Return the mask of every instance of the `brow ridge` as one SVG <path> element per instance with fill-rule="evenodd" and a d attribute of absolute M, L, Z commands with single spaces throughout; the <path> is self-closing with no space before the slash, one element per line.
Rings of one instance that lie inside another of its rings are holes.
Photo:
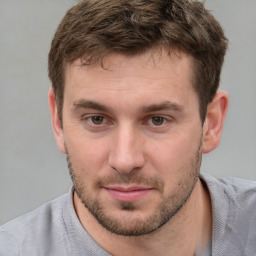
<path fill-rule="evenodd" d="M 148 106 L 142 107 L 141 111 L 144 112 L 152 112 L 164 110 L 165 110 L 182 111 L 184 107 L 181 105 L 177 103 L 169 101 L 165 101 L 165 102 L 157 104 L 152 104 Z"/>
<path fill-rule="evenodd" d="M 157 104 L 153 104 L 146 106 L 142 106 L 140 109 L 140 111 L 144 113 L 153 112 L 164 110 L 181 111 L 182 111 L 184 107 L 181 105 L 177 103 L 169 101 L 167 101 Z M 106 112 L 111 110 L 106 106 L 105 105 L 94 101 L 83 99 L 80 100 L 76 101 L 73 103 L 73 107 L 76 109 L 82 108 L 85 109 L 94 109 L 99 111 L 103 111 Z"/>
<path fill-rule="evenodd" d="M 76 109 L 82 108 L 87 109 L 93 109 L 101 111 L 108 111 L 108 108 L 104 105 L 100 103 L 94 101 L 82 99 L 82 100 L 75 101 L 73 104 L 73 107 Z"/>

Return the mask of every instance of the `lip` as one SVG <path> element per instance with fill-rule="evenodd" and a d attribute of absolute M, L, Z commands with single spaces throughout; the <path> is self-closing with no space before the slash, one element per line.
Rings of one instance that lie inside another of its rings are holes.
<path fill-rule="evenodd" d="M 153 188 L 144 187 L 140 186 L 132 186 L 128 187 L 120 186 L 108 186 L 103 188 L 109 193 L 112 198 L 118 201 L 127 202 L 132 202 L 137 201 L 141 199 L 154 190 Z"/>

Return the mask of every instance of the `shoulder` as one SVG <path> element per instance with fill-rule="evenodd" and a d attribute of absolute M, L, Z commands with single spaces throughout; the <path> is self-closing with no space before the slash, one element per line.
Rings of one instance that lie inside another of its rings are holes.
<path fill-rule="evenodd" d="M 216 255 L 230 255 L 230 248 L 233 248 L 232 253 L 233 256 L 240 255 L 255 255 L 256 251 L 256 243 L 255 245 L 256 237 L 256 182 L 232 177 L 228 178 L 223 178 L 217 179 L 207 174 L 202 174 L 200 178 L 207 186 L 211 197 L 213 216 L 213 250 L 216 252 L 222 252 Z"/>
<path fill-rule="evenodd" d="M 217 179 L 207 174 L 202 174 L 201 178 L 206 184 L 210 193 L 211 198 L 213 206 L 216 210 L 222 210 L 231 211 L 233 216 L 246 216 L 247 220 L 250 218 L 256 219 L 256 182 L 254 181 L 246 180 L 232 177 L 224 178 Z"/>
<path fill-rule="evenodd" d="M 43 205 L 35 210 L 30 212 L 7 223 L 0 227 L 0 256 L 5 255 L 5 256 L 12 255 L 20 255 L 20 251 L 25 249 L 29 251 L 30 249 L 26 248 L 27 244 L 29 246 L 34 245 L 34 248 L 41 243 L 45 245 L 49 245 L 49 239 L 57 239 L 56 235 L 59 228 L 63 226 L 62 213 L 62 209 L 64 204 L 67 199 L 68 195 L 66 194 L 54 200 Z"/>
<path fill-rule="evenodd" d="M 247 180 L 233 177 L 221 178 L 218 179 L 211 176 L 207 174 L 201 174 L 201 180 L 202 180 L 206 183 L 212 197 L 213 196 L 220 196 L 220 198 L 224 198 L 233 199 L 233 203 L 237 202 L 246 204 L 251 203 L 256 203 L 256 181 Z"/>

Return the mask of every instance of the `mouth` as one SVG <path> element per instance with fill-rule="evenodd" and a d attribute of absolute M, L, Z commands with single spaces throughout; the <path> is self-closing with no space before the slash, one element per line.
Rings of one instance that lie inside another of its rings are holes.
<path fill-rule="evenodd" d="M 109 194 L 112 198 L 118 201 L 125 202 L 132 202 L 137 201 L 143 198 L 155 189 L 153 188 L 138 186 L 132 186 L 128 187 L 120 186 L 116 186 L 112 185 L 114 186 L 108 186 L 103 188 L 109 193 Z"/>

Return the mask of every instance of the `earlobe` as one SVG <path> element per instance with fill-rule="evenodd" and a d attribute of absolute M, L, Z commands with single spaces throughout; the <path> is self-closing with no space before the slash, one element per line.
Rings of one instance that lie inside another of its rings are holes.
<path fill-rule="evenodd" d="M 58 148 L 64 153 L 66 153 L 64 137 L 64 135 L 61 120 L 60 120 L 56 104 L 55 96 L 54 92 L 52 88 L 50 88 L 48 94 L 48 99 L 51 117 L 51 122 L 54 135 Z"/>
<path fill-rule="evenodd" d="M 221 136 L 228 107 L 228 97 L 227 93 L 223 91 L 218 91 L 220 92 L 217 92 L 212 102 L 208 104 L 206 117 L 203 128 L 203 134 L 202 153 L 207 153 L 211 151 L 217 147 L 219 145 Z"/>

